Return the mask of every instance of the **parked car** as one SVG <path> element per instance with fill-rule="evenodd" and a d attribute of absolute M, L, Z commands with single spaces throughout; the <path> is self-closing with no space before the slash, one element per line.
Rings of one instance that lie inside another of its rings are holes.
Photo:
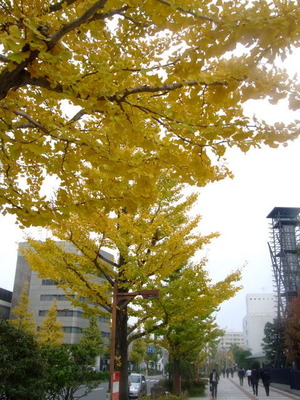
<path fill-rule="evenodd" d="M 146 379 L 144 375 L 135 373 L 131 373 L 129 376 L 129 398 L 139 398 L 143 396 L 147 396 L 147 386 Z"/>

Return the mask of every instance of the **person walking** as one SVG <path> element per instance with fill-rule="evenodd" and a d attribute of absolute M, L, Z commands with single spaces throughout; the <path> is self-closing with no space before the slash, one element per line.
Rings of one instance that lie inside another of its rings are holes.
<path fill-rule="evenodd" d="M 238 378 L 239 376 L 240 385 L 243 386 L 243 382 L 245 374 L 245 370 L 242 368 L 238 370 Z"/>
<path fill-rule="evenodd" d="M 264 386 L 266 394 L 266 396 L 269 396 L 269 389 L 271 381 L 271 379 L 268 371 L 266 370 L 265 370 L 261 372 L 261 376 L 262 382 Z"/>
<path fill-rule="evenodd" d="M 258 394 L 258 384 L 260 376 L 259 373 L 258 369 L 254 368 L 253 368 L 251 372 L 251 379 L 253 391 L 253 394 L 257 396 Z"/>
<path fill-rule="evenodd" d="M 217 387 L 219 380 L 219 376 L 216 370 L 217 369 L 213 369 L 213 370 L 210 374 L 210 384 L 212 395 L 212 399 L 217 399 Z"/>
<path fill-rule="evenodd" d="M 248 380 L 248 384 L 250 388 L 252 386 L 251 377 L 251 371 L 252 373 L 251 369 L 248 369 L 246 372 L 246 376 Z"/>

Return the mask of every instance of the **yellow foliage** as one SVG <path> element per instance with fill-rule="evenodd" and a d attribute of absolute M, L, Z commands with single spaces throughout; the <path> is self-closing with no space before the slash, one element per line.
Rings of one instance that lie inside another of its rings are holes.
<path fill-rule="evenodd" d="M 57 305 L 55 301 L 49 309 L 48 312 L 39 328 L 39 330 L 37 334 L 37 338 L 40 343 L 46 344 L 59 345 L 63 343 L 63 338 L 64 334 L 62 330 L 62 324 L 57 319 Z"/>
<path fill-rule="evenodd" d="M 133 0 L 125 4 L 120 1 L 100 2 L 93 0 L 62 2 L 13 0 L 0 8 L 0 35 L 2 54 L 0 58 L 0 132 L 2 147 L 0 158 L 0 171 L 2 178 L 0 190 L 0 208 L 16 214 L 23 225 L 44 225 L 54 211 L 64 213 L 71 207 L 81 207 L 91 201 L 117 210 L 121 205 L 135 211 L 143 201 L 148 205 L 156 198 L 155 181 L 158 175 L 166 173 L 182 182 L 200 186 L 225 177 L 229 173 L 221 164 L 228 148 L 235 145 L 244 151 L 263 142 L 272 146 L 296 137 L 299 131 L 297 123 L 288 127 L 283 136 L 269 137 L 264 125 L 245 116 L 241 104 L 250 99 L 268 99 L 273 103 L 290 95 L 297 82 L 289 80 L 286 74 L 272 66 L 276 57 L 284 58 L 292 46 L 299 44 L 299 10 L 295 2 L 267 1 L 254 2 L 249 5 L 244 2 L 182 0 L 178 2 L 153 0 L 145 1 Z M 41 194 L 45 186 L 45 178 L 50 175 L 62 183 L 46 200 Z M 299 106 L 297 97 L 291 94 L 290 107 L 295 110 Z M 27 185 L 22 185 L 19 177 L 29 177 Z M 72 194 L 73 204 L 65 195 L 66 188 Z M 216 158 L 207 156 L 215 153 Z"/>
<path fill-rule="evenodd" d="M 11 318 L 9 321 L 12 325 L 19 329 L 23 330 L 29 333 L 34 334 L 36 333 L 36 328 L 34 318 L 33 320 L 34 313 L 28 311 L 29 306 L 28 287 L 28 282 L 26 282 L 23 289 L 19 300 L 17 304 L 11 311 Z"/>

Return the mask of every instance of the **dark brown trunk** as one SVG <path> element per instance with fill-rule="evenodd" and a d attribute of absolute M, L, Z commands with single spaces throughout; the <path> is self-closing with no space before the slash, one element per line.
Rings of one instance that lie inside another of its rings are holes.
<path fill-rule="evenodd" d="M 127 321 L 128 323 L 127 306 L 122 309 L 117 309 L 116 328 L 116 371 L 120 371 L 119 399 L 120 400 L 128 400 L 128 353 L 127 330 Z M 123 304 L 121 301 L 119 305 Z"/>
<path fill-rule="evenodd" d="M 174 372 L 173 376 L 174 384 L 174 395 L 179 396 L 181 395 L 181 382 L 180 365 L 180 361 L 175 359 L 173 360 L 174 364 Z"/>

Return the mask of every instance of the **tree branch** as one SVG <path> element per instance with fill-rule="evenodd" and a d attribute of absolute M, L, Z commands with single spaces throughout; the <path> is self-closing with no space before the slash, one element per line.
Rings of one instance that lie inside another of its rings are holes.
<path fill-rule="evenodd" d="M 108 0 L 100 0 L 96 2 L 96 3 L 80 16 L 74 20 L 65 25 L 53 35 L 51 39 L 48 43 L 48 48 L 52 48 L 61 38 L 71 31 L 80 26 L 87 21 L 96 14 L 98 10 L 102 9 L 105 5 L 107 1 Z"/>
<path fill-rule="evenodd" d="M 62 10 L 65 3 L 67 6 L 71 5 L 77 1 L 78 0 L 63 0 L 59 2 L 50 6 L 49 8 L 49 12 L 54 12 Z"/>
<path fill-rule="evenodd" d="M 0 55 L 0 61 L 8 63 L 10 60 L 5 56 L 1 54 Z"/>
<path fill-rule="evenodd" d="M 15 110 L 12 112 L 16 115 L 21 116 L 27 120 L 31 125 L 33 127 L 35 127 L 39 129 L 45 133 L 49 134 L 49 131 L 38 122 L 33 119 L 26 113 L 21 111 Z"/>
<path fill-rule="evenodd" d="M 177 10 L 183 12 L 192 16 L 198 19 L 199 19 L 210 22 L 215 23 L 217 23 L 217 21 L 216 21 L 211 18 L 201 15 L 200 15 L 195 12 L 191 10 L 187 10 L 182 7 L 176 7 Z M 165 0 L 155 0 L 162 4 L 167 6 L 171 7 L 171 4 Z M 172 8 L 174 7 L 172 4 Z"/>

